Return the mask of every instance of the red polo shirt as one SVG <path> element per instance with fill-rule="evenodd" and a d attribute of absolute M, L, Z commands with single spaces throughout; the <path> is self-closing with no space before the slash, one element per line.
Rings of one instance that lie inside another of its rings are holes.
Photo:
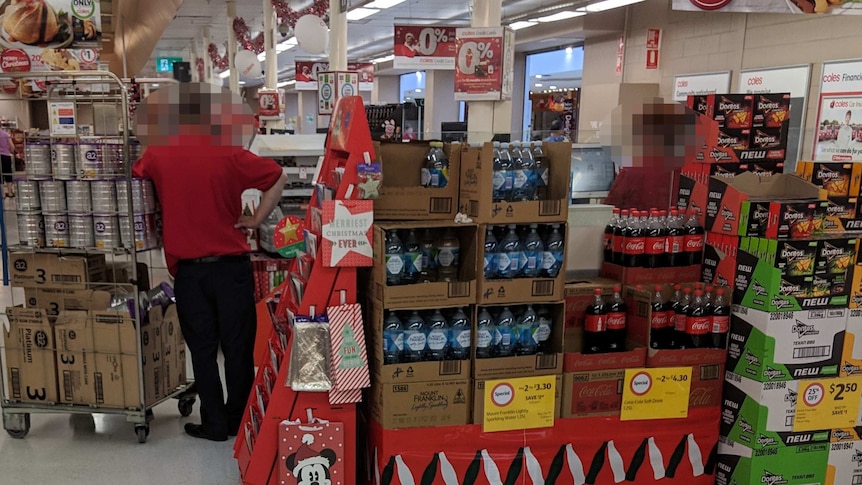
<path fill-rule="evenodd" d="M 178 260 L 217 256 L 247 254 L 251 250 L 242 230 L 234 228 L 242 212 L 241 195 L 247 189 L 269 190 L 281 175 L 282 169 L 273 160 L 262 158 L 240 147 L 211 145 L 212 139 L 207 136 L 182 136 L 169 146 L 149 146 L 140 160 L 134 164 L 133 176 L 153 179 L 162 210 L 164 247 L 168 269 L 175 275 Z"/>

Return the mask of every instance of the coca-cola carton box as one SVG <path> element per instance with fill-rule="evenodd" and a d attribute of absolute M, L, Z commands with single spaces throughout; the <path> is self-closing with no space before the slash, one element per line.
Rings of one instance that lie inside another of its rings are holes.
<path fill-rule="evenodd" d="M 601 265 L 601 275 L 602 277 L 620 281 L 625 285 L 634 285 L 659 284 L 670 283 L 678 281 L 694 281 L 699 279 L 701 274 L 701 265 L 695 265 L 676 267 L 653 268 L 631 267 L 627 267 L 606 262 Z"/>
<path fill-rule="evenodd" d="M 779 128 L 783 126 L 785 121 L 789 120 L 791 93 L 770 93 L 768 94 L 760 94 L 754 95 L 754 111 L 752 123 L 753 128 Z"/>
<path fill-rule="evenodd" d="M 721 438 L 718 449 L 718 461 L 715 480 L 717 484 L 773 484 L 798 485 L 823 484 L 826 474 L 826 466 L 829 454 L 829 443 L 822 443 L 784 448 L 768 453 L 759 452 L 737 442 Z"/>
<path fill-rule="evenodd" d="M 838 376 L 849 309 L 839 308 L 770 313 L 734 305 L 731 320 L 727 364 L 727 370 L 759 382 L 771 382 L 807 378 Z"/>
<path fill-rule="evenodd" d="M 581 340 L 584 325 L 585 313 L 586 308 L 593 302 L 595 289 L 601 289 L 603 294 L 612 294 L 613 287 L 622 284 L 618 281 L 606 278 L 586 278 L 567 281 L 565 288 L 565 321 L 564 352 L 569 353 L 580 352 L 581 348 L 578 344 Z"/>
<path fill-rule="evenodd" d="M 479 238 L 477 246 L 480 252 L 478 259 L 484 267 L 478 270 L 478 304 L 484 305 L 513 303 L 542 302 L 557 302 L 564 298 L 565 274 L 565 248 L 560 251 L 544 251 L 538 254 L 530 254 L 530 251 L 521 251 L 519 257 L 526 261 L 517 262 L 501 249 L 508 229 L 513 226 L 524 247 L 526 235 L 532 230 L 529 225 L 500 226 L 479 225 Z M 556 223 L 552 224 L 538 224 L 537 233 L 544 242 L 555 228 L 562 236 L 565 245 L 567 239 L 567 223 Z M 500 269 L 510 267 L 517 264 L 521 265 L 526 272 L 532 268 L 536 273 L 536 277 L 503 278 L 499 273 Z M 497 241 L 498 253 L 484 254 L 486 244 L 487 232 L 490 227 Z M 490 280 L 485 277 L 489 274 L 494 275 Z M 552 278 L 548 275 L 556 273 Z"/>
<path fill-rule="evenodd" d="M 860 308 L 858 299 L 854 298 L 853 303 L 854 309 L 849 310 L 849 314 L 846 327 L 843 350 L 839 372 L 842 377 L 851 376 L 862 374 L 862 310 Z"/>
<path fill-rule="evenodd" d="M 484 409 L 486 386 L 486 380 L 473 380 L 473 404 L 472 423 L 480 425 L 484 424 Z M 555 375 L 555 417 L 559 419 L 563 392 L 562 375 Z"/>
<path fill-rule="evenodd" d="M 848 483 L 852 484 L 854 480 L 858 481 L 862 474 L 862 439 L 859 429 L 854 428 L 832 429 L 825 483 L 823 485 L 838 485 Z"/>
<path fill-rule="evenodd" d="M 521 224 L 566 222 L 568 215 L 568 201 L 571 196 L 569 189 L 571 173 L 571 142 L 543 143 L 543 150 L 546 156 L 547 168 L 538 178 L 540 187 L 544 184 L 544 190 L 548 194 L 544 200 L 517 201 L 494 201 L 494 149 L 492 143 L 486 143 L 481 147 L 465 147 L 461 154 L 461 170 L 460 211 L 479 223 L 496 224 Z"/>
<path fill-rule="evenodd" d="M 625 369 L 644 367 L 646 359 L 646 348 L 633 346 L 622 352 L 595 354 L 583 354 L 579 352 L 566 352 L 565 359 L 563 381 L 562 417 L 577 417 L 619 414 L 622 398 L 622 385 Z"/>

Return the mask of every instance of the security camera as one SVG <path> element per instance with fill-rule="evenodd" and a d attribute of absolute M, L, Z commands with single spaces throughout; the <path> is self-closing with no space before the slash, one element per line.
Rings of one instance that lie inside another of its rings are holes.
<path fill-rule="evenodd" d="M 287 23 L 283 23 L 278 25 L 278 32 L 280 33 L 282 37 L 286 37 L 289 33 L 290 29 L 290 27 Z"/>

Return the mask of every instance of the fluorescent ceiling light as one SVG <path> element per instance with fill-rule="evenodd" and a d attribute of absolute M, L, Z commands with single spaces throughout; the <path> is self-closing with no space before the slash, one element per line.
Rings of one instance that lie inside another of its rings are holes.
<path fill-rule="evenodd" d="M 641 2 L 645 0 L 603 0 L 586 6 L 585 9 L 588 12 L 601 12 L 607 10 L 613 9 Z"/>
<path fill-rule="evenodd" d="M 241 85 L 245 85 L 246 83 L 246 81 L 239 81 L 238 84 Z"/>
<path fill-rule="evenodd" d="M 291 85 L 293 85 L 297 82 L 294 80 L 290 80 L 288 81 L 284 81 L 277 84 L 277 87 L 285 87 Z"/>
<path fill-rule="evenodd" d="M 374 64 L 390 61 L 395 59 L 394 53 L 390 55 L 384 56 L 379 58 L 373 59 L 370 61 Z"/>
<path fill-rule="evenodd" d="M 516 31 L 525 28 L 531 27 L 537 25 L 537 22 L 527 21 L 518 21 L 510 24 L 509 27 Z"/>
<path fill-rule="evenodd" d="M 351 10 L 346 14 L 347 20 L 352 21 L 358 21 L 370 16 L 379 12 L 380 11 L 376 9 L 364 8 L 357 8 L 352 10 Z"/>
<path fill-rule="evenodd" d="M 553 90 L 557 89 L 557 86 L 552 86 L 554 85 L 548 87 Z"/>
<path fill-rule="evenodd" d="M 298 42 L 295 37 L 291 37 L 284 41 L 277 44 L 276 49 L 277 52 L 283 52 L 291 49 L 297 46 Z"/>
<path fill-rule="evenodd" d="M 422 92 L 422 89 L 418 88 L 415 91 L 415 92 L 420 93 Z"/>
<path fill-rule="evenodd" d="M 230 71 L 229 69 L 224 71 L 219 74 L 219 78 L 224 79 L 229 77 L 230 75 Z"/>
<path fill-rule="evenodd" d="M 573 50 L 573 48 L 571 47 L 567 47 L 565 51 L 567 55 L 568 54 L 572 54 Z"/>
<path fill-rule="evenodd" d="M 405 0 L 375 0 L 363 6 L 369 8 L 382 9 L 386 9 L 404 2 Z"/>
<path fill-rule="evenodd" d="M 262 62 L 265 60 L 266 56 L 266 55 L 265 51 L 261 52 L 262 53 L 257 54 L 257 59 Z"/>
<path fill-rule="evenodd" d="M 543 84 L 539 83 L 535 83 L 535 85 L 533 86 L 538 87 L 543 87 Z"/>
<path fill-rule="evenodd" d="M 155 83 L 150 87 L 157 88 L 159 87 L 159 83 Z"/>
<path fill-rule="evenodd" d="M 548 16 L 542 17 L 537 19 L 538 22 L 553 22 L 573 18 L 582 16 L 586 15 L 586 12 L 566 11 L 562 11 Z M 643 0 L 636 0 L 641 1 Z"/>
<path fill-rule="evenodd" d="M 538 79 L 542 79 L 543 75 L 542 74 L 538 74 L 534 76 L 536 77 L 534 78 Z"/>

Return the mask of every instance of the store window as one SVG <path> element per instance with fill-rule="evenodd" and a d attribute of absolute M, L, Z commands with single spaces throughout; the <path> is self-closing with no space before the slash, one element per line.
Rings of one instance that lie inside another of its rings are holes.
<path fill-rule="evenodd" d="M 582 46 L 569 46 L 555 50 L 528 54 L 526 61 L 527 79 L 525 85 L 523 131 L 523 140 L 559 139 L 577 140 L 577 131 L 580 90 L 583 72 L 584 51 Z"/>
<path fill-rule="evenodd" d="M 419 71 L 406 74 L 400 76 L 400 100 L 403 106 L 402 125 L 402 130 L 401 137 L 405 140 L 417 139 L 422 137 L 422 128 L 424 120 L 424 109 L 425 93 L 426 75 L 424 71 Z"/>

